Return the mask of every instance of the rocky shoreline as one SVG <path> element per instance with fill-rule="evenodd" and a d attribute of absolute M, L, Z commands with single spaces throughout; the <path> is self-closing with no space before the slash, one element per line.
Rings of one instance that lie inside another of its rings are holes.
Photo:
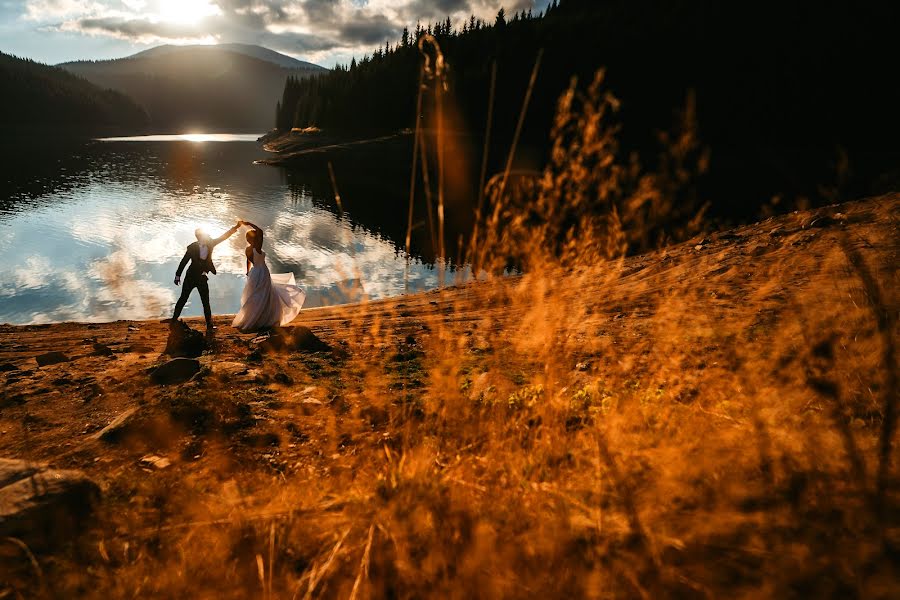
<path fill-rule="evenodd" d="M 313 127 L 303 130 L 296 130 L 289 132 L 270 131 L 258 139 L 264 150 L 275 155 L 271 158 L 257 160 L 255 164 L 263 164 L 275 166 L 289 166 L 308 159 L 326 159 L 339 155 L 353 153 L 355 157 L 362 153 L 376 153 L 383 150 L 386 146 L 407 145 L 411 142 L 411 133 L 397 133 L 370 138 L 350 137 L 326 133 Z"/>

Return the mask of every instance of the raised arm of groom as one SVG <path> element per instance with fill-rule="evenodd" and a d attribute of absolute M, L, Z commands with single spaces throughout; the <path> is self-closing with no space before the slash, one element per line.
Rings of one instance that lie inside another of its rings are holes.
<path fill-rule="evenodd" d="M 243 225 L 243 221 L 238 221 L 236 225 L 231 228 L 227 231 L 221 236 L 217 238 L 213 239 L 209 242 L 210 247 L 213 247 L 226 240 L 232 235 Z"/>

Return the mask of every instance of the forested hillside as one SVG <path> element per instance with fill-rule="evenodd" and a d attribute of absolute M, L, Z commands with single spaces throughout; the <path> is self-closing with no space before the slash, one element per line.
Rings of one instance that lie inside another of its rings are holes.
<path fill-rule="evenodd" d="M 248 50 L 256 47 L 243 46 L 239 52 L 233 47 L 201 46 L 167 46 L 143 52 L 127 58 L 104 61 L 84 61 L 64 63 L 62 67 L 97 84 L 127 93 L 147 110 L 154 130 L 179 132 L 192 129 L 264 131 L 271 128 L 273 107 L 289 75 L 300 78 L 321 70 L 318 66 L 295 61 L 299 68 L 290 68 L 247 54 Z M 264 48 L 257 48 L 259 56 L 266 56 Z"/>
<path fill-rule="evenodd" d="M 415 41 L 424 30 L 435 35 L 449 65 L 449 95 L 461 118 L 452 124 L 478 133 L 485 127 L 492 62 L 498 64 L 493 134 L 498 142 L 508 141 L 515 126 L 530 73 L 540 49 L 544 54 L 523 134 L 525 141 L 545 149 L 558 97 L 574 75 L 586 86 L 596 68 L 607 67 L 607 89 L 622 101 L 616 119 L 624 125 L 621 135 L 624 151 L 638 150 L 647 164 L 659 153 L 659 133 L 671 128 L 691 91 L 695 96 L 700 140 L 711 148 L 712 166 L 705 183 L 707 195 L 767 200 L 777 194 L 814 197 L 824 202 L 831 193 L 861 194 L 875 192 L 879 181 L 896 176 L 890 151 L 900 131 L 900 121 L 894 117 L 900 98 L 898 87 L 885 79 L 884 58 L 894 55 L 888 23 L 897 22 L 897 6 L 887 4 L 825 3 L 811 11 L 802 3 L 758 2 L 738 10 L 730 3 L 690 0 L 562 0 L 552 3 L 546 14 L 499 14 L 492 23 L 473 18 L 462 26 L 448 22 L 424 25 L 358 61 L 306 81 L 289 80 L 277 110 L 277 128 L 312 125 L 357 133 L 413 127 L 420 56 Z"/>
<path fill-rule="evenodd" d="M 134 131 L 145 126 L 147 121 L 146 113 L 129 98 L 118 92 L 101 88 L 60 68 L 0 53 L 0 87 L 3 91 L 0 95 L 0 123 L 5 131 L 33 131 L 38 128 L 52 128 L 56 131 L 64 131 L 95 134 L 123 131 Z"/>

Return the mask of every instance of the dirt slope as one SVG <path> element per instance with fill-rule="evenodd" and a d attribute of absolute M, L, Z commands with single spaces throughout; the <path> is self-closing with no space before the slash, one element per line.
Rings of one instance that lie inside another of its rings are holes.
<path fill-rule="evenodd" d="M 15 549 L 2 549 L 10 584 L 0 577 L 0 596 L 44 590 L 50 595 L 239 597 L 346 596 L 582 596 L 827 595 L 890 596 L 900 585 L 894 563 L 900 543 L 896 445 L 880 451 L 886 406 L 896 399 L 896 360 L 889 351 L 896 343 L 899 194 L 771 219 L 588 271 L 504 279 L 371 303 L 305 310 L 293 325 L 307 326 L 334 351 L 263 353 L 219 315 L 216 349 L 201 356 L 202 372 L 186 384 L 162 386 L 151 383 L 147 370 L 163 362 L 168 326 L 154 322 L 0 326 L 0 456 L 49 462 L 53 467 L 84 470 L 104 492 L 95 517 L 81 536 L 40 557 L 41 577 Z M 128 409 L 137 409 L 119 437 L 107 442 L 94 435 Z M 61 351 L 73 361 L 38 368 L 36 355 Z M 171 464 L 160 470 L 142 457 L 164 456 Z M 96 342 L 111 348 L 112 356 L 91 356 Z M 877 468 L 891 460 L 886 480 Z"/>

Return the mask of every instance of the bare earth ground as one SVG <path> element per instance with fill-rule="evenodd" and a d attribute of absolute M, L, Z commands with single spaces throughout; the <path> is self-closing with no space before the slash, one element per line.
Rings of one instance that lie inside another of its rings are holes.
<path fill-rule="evenodd" d="M 899 195 L 893 195 L 773 219 L 584 272 L 536 274 L 376 302 L 303 311 L 295 324 L 307 326 L 335 351 L 261 354 L 220 315 L 217 349 L 200 357 L 205 369 L 187 384 L 152 385 L 146 369 L 163 362 L 168 327 L 155 321 L 0 327 L 0 361 L 18 369 L 0 373 L 0 457 L 27 459 L 85 472 L 101 486 L 102 497 L 82 532 L 29 560 L 17 545 L 0 546 L 0 597 L 274 597 L 895 597 L 900 591 L 900 505 L 897 444 L 881 446 L 887 407 L 896 401 L 897 287 Z M 100 441 L 91 436 L 133 407 L 138 408 L 119 440 Z M 73 362 L 38 368 L 33 357 L 49 350 L 65 352 Z M 114 350 L 112 357 L 89 356 L 95 340 Z M 171 461 L 164 469 L 140 460 L 149 453 Z"/>

